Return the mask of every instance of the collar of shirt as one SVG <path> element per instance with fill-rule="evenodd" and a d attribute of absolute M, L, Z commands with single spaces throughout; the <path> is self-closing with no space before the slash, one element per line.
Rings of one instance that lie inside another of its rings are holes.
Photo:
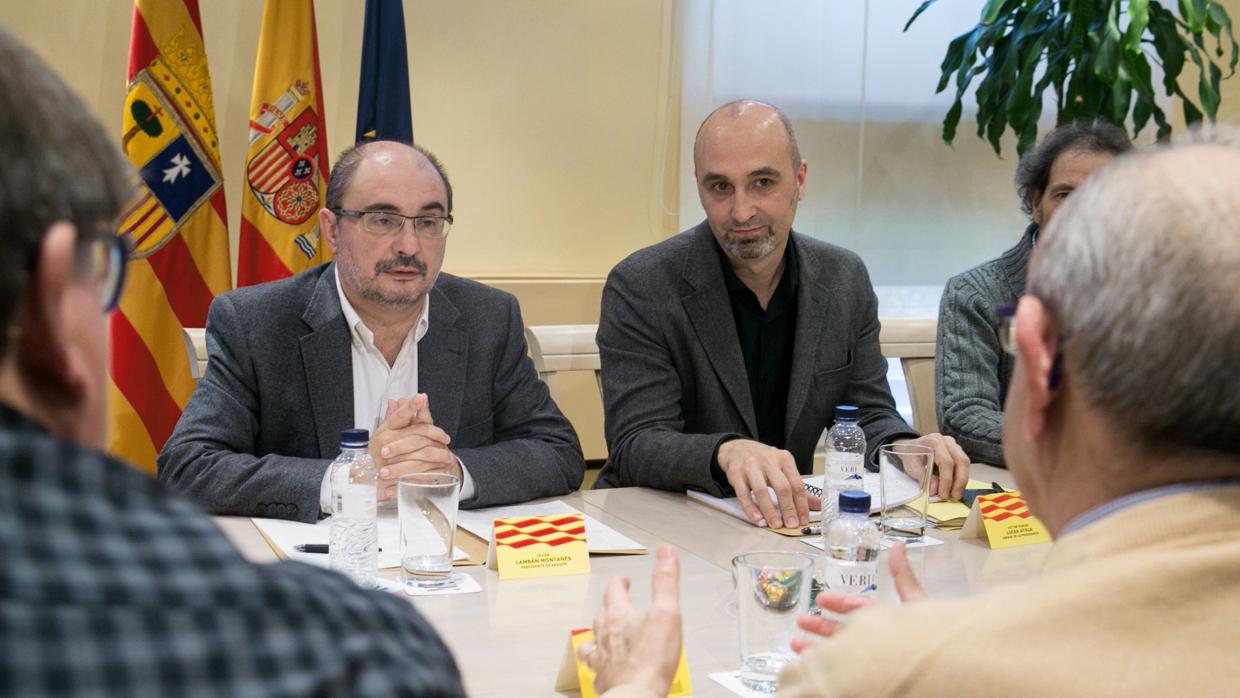
<path fill-rule="evenodd" d="M 1060 537 L 1081 529 L 1120 511 L 1158 498 L 1207 490 L 1240 487 L 1240 478 L 1226 478 L 1169 485 L 1145 490 L 1123 496 L 1100 505 L 1074 518 L 1060 533 Z"/>

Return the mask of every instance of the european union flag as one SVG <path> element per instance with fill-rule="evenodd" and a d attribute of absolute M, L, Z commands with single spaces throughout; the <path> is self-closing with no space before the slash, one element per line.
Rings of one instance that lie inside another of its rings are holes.
<path fill-rule="evenodd" d="M 413 142 L 408 71 L 408 60 L 402 4 L 402 0 L 366 0 L 356 132 L 356 140 L 394 140 L 409 144 Z"/>

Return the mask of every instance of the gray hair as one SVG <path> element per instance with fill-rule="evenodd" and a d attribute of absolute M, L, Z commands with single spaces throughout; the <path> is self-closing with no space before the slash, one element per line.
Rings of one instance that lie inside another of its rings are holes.
<path fill-rule="evenodd" d="M 115 144 L 82 100 L 63 83 L 52 70 L 4 29 L 0 28 L 0 137 L 0 251 L 0 357 L 8 351 L 8 329 L 34 271 L 44 235 L 56 221 L 68 221 L 78 229 L 79 252 L 85 249 L 84 241 L 115 231 L 117 215 L 134 196 L 133 171 Z"/>
<path fill-rule="evenodd" d="M 411 148 L 426 158 L 442 179 L 446 193 L 447 214 L 451 214 L 453 207 L 453 190 L 443 164 L 433 153 L 419 145 L 387 140 L 374 140 L 370 141 L 360 141 L 348 147 L 339 154 L 330 174 L 325 196 L 325 208 L 333 210 L 341 207 L 342 200 L 350 185 L 359 165 L 365 158 L 370 147 L 380 144 L 393 143 Z"/>
<path fill-rule="evenodd" d="M 1087 400 L 1144 443 L 1157 448 L 1196 448 L 1235 454 L 1240 451 L 1240 297 L 1235 281 L 1240 259 L 1240 153 L 1234 133 L 1223 139 L 1194 135 L 1187 144 L 1161 147 L 1146 153 L 1125 155 L 1099 172 L 1067 201 L 1050 226 L 1057 231 L 1041 238 L 1028 281 L 1028 292 L 1044 301 L 1056 321 L 1067 366 Z"/>

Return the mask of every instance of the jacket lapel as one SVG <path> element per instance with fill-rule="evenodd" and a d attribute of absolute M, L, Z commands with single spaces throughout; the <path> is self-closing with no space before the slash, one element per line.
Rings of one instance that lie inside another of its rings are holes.
<path fill-rule="evenodd" d="M 317 282 L 302 317 L 312 331 L 300 339 L 300 349 L 321 458 L 329 457 L 338 452 L 340 429 L 353 427 L 353 400 L 352 367 L 349 330 L 341 309 L 335 281 L 335 263 L 327 267 Z"/>
<path fill-rule="evenodd" d="M 828 313 L 826 302 L 829 292 L 822 280 L 820 261 L 804 246 L 797 243 L 798 234 L 792 233 L 789 242 L 797 245 L 799 276 L 796 323 L 793 350 L 793 362 L 789 382 L 785 421 L 785 444 L 791 443 L 791 436 L 806 401 L 816 364 L 817 348 L 827 333 Z"/>
<path fill-rule="evenodd" d="M 702 222 L 692 233 L 694 243 L 686 259 L 683 277 L 690 288 L 682 296 L 682 303 L 704 352 L 738 412 L 743 418 L 751 438 L 757 438 L 756 418 L 736 329 L 736 325 L 708 223 Z"/>
<path fill-rule="evenodd" d="M 430 291 L 430 307 L 427 332 L 418 345 L 418 391 L 428 395 L 430 409 L 435 424 L 450 434 L 456 434 L 459 430 L 467 361 L 466 331 L 461 327 L 462 315 L 444 292 L 436 286 Z"/>

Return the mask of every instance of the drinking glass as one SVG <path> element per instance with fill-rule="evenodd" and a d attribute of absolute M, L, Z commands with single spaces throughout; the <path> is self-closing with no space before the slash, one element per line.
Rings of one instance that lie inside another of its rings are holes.
<path fill-rule="evenodd" d="M 915 542 L 922 540 L 925 534 L 931 483 L 934 472 L 934 451 L 930 447 L 913 444 L 891 444 L 880 448 L 879 459 L 880 489 L 880 530 L 884 536 L 891 540 Z"/>
<path fill-rule="evenodd" d="M 455 476 L 440 473 L 419 473 L 399 477 L 397 494 L 400 535 L 400 550 L 403 575 L 406 586 L 425 589 L 450 586 L 460 482 Z"/>
<path fill-rule="evenodd" d="M 732 563 L 738 598 L 738 609 L 742 683 L 751 690 L 768 694 L 775 693 L 779 672 L 796 656 L 789 645 L 797 632 L 796 619 L 809 610 L 814 558 L 809 554 L 778 552 L 753 552 L 734 557 Z"/>

